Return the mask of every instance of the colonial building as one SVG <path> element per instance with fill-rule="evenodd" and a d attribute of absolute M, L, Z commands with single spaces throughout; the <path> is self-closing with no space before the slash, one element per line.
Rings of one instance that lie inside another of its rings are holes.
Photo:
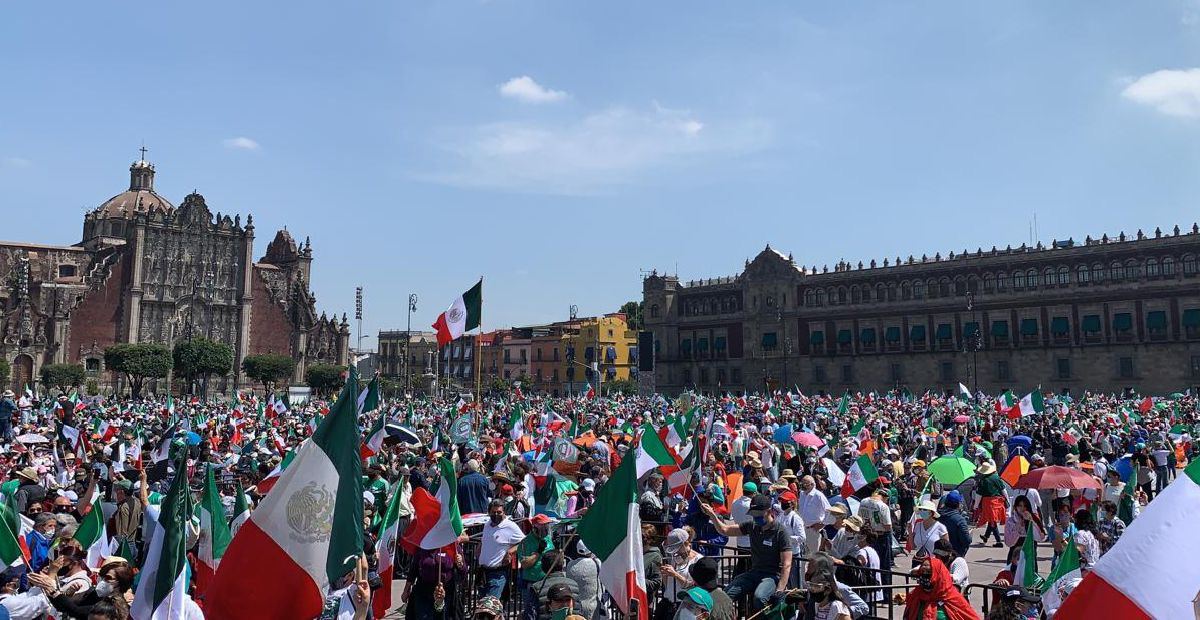
<path fill-rule="evenodd" d="M 1137 389 L 1145 393 L 1164 394 L 1200 384 L 1200 229 L 1194 224 L 1189 231 L 1171 230 L 1038 245 L 839 264 L 832 268 L 807 268 L 767 245 L 737 276 L 682 282 L 675 276 L 653 273 L 643 281 L 645 323 L 654 336 L 655 369 L 651 380 L 659 391 L 674 392 L 689 388 L 709 393 L 798 389 L 807 393 L 896 388 L 952 390 L 960 383 L 992 393 L 1008 388 L 1020 393 L 1034 389 L 1065 391 Z"/>
<path fill-rule="evenodd" d="M 422 377 L 434 374 L 434 366 L 437 361 L 436 354 L 437 348 L 436 333 L 423 331 L 383 330 L 378 333 L 378 368 L 381 376 L 389 379 L 403 381 L 406 374 L 414 385 L 424 385 L 429 382 Z"/>
<path fill-rule="evenodd" d="M 11 386 L 35 385 L 41 366 L 50 363 L 79 363 L 100 386 L 114 385 L 116 377 L 104 369 L 103 349 L 122 342 L 155 342 L 169 344 L 198 335 L 229 344 L 235 352 L 234 373 L 210 383 L 210 388 L 227 391 L 247 382 L 240 374 L 240 361 L 248 355 L 271 352 L 292 355 L 298 362 L 294 382 L 302 381 L 307 363 L 347 363 L 349 327 L 346 318 L 318 314 L 309 284 L 313 254 L 310 241 L 299 245 L 285 229 L 277 232 L 260 261 L 254 262 L 254 218 L 211 212 L 202 195 L 193 192 L 177 207 L 154 190 L 155 167 L 143 159 L 131 164 L 129 187 L 84 216 L 82 240 L 74 245 L 62 246 L 0 241 L 0 303 L 1 353 L 12 365 Z"/>

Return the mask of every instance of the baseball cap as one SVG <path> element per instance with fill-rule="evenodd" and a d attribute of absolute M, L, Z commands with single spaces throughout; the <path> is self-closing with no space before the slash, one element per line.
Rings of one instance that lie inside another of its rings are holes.
<path fill-rule="evenodd" d="M 1040 602 L 1040 597 L 1033 594 L 1025 588 L 1020 586 L 1010 588 L 1003 593 L 1003 598 L 1008 601 L 1014 601 L 1021 600 L 1032 603 Z"/>
<path fill-rule="evenodd" d="M 679 600 L 689 599 L 696 604 L 700 606 L 707 611 L 711 612 L 713 607 L 713 600 L 711 595 L 705 590 L 697 586 L 689 589 L 679 594 Z"/>
<path fill-rule="evenodd" d="M 947 506 L 957 506 L 961 505 L 962 501 L 962 497 L 961 493 L 957 490 L 951 490 L 945 497 L 945 502 Z"/>
<path fill-rule="evenodd" d="M 770 509 L 772 503 L 770 498 L 764 495 L 756 495 L 751 500 L 749 508 L 750 511 L 764 511 Z"/>
<path fill-rule="evenodd" d="M 551 601 L 558 601 L 574 599 L 575 597 L 574 593 L 569 585 L 564 583 L 559 583 L 551 586 L 548 591 L 547 595 L 547 599 Z"/>
<path fill-rule="evenodd" d="M 664 550 L 668 553 L 676 553 L 686 542 L 688 538 L 687 532 L 681 528 L 677 528 L 672 530 L 668 533 L 664 542 Z"/>
<path fill-rule="evenodd" d="M 498 598 L 490 596 L 485 596 L 478 601 L 473 614 L 473 618 L 477 619 L 482 618 L 503 618 L 504 612 L 503 605 Z"/>
<path fill-rule="evenodd" d="M 752 482 L 745 482 L 742 487 L 744 492 L 751 493 L 758 493 L 758 487 L 756 483 Z"/>

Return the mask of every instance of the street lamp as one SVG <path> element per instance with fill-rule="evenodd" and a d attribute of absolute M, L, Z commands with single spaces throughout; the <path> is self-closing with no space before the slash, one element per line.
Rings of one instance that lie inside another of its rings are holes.
<path fill-rule="evenodd" d="M 411 293 L 408 299 L 407 326 L 405 335 L 404 350 L 404 393 L 407 398 L 410 387 L 410 371 L 409 344 L 411 340 L 411 314 L 417 310 L 417 305 L 418 297 L 415 293 Z"/>
<path fill-rule="evenodd" d="M 969 291 L 966 294 L 967 306 L 967 310 L 972 313 L 972 322 L 975 326 L 975 332 L 964 340 L 964 353 L 969 352 L 972 354 L 971 363 L 971 373 L 972 387 L 974 394 L 978 394 L 978 351 L 983 348 L 982 327 L 978 320 L 976 311 L 974 307 L 974 293 Z"/>

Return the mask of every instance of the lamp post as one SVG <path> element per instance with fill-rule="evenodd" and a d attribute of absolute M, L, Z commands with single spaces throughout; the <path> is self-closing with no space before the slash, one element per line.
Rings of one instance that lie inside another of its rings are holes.
<path fill-rule="evenodd" d="M 964 340 L 964 352 L 970 352 L 972 355 L 970 364 L 973 395 L 978 393 L 978 353 L 983 344 L 982 339 L 982 327 L 979 323 L 974 305 L 974 293 L 969 291 L 966 293 L 967 305 L 967 310 L 972 314 L 972 322 L 975 326 L 975 331 L 968 338 Z"/>
<path fill-rule="evenodd" d="M 408 299 L 407 325 L 406 329 L 404 347 L 404 394 L 407 399 L 410 387 L 410 368 L 409 345 L 411 338 L 411 314 L 416 311 L 417 307 L 418 296 L 413 292 Z"/>

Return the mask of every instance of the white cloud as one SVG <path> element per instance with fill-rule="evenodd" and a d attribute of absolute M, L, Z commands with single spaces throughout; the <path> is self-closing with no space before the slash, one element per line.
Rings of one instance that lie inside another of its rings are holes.
<path fill-rule="evenodd" d="M 758 119 L 703 123 L 687 110 L 671 110 L 654 104 L 652 110 L 612 107 L 564 122 L 534 121 L 499 122 L 443 133 L 438 145 L 446 154 L 441 172 L 416 175 L 426 180 L 458 186 L 484 187 L 534 193 L 563 194 L 596 194 L 616 186 L 650 180 L 659 174 L 763 148 L 770 140 L 770 128 Z"/>
<path fill-rule="evenodd" d="M 258 142 L 250 138 L 243 136 L 223 140 L 223 144 L 227 149 L 238 150 L 257 151 L 261 148 Z"/>
<path fill-rule="evenodd" d="M 504 97 L 535 104 L 550 103 L 561 101 L 568 97 L 567 92 L 550 89 L 539 84 L 529 76 L 519 76 L 511 79 L 499 86 L 499 92 Z"/>
<path fill-rule="evenodd" d="M 26 158 L 12 156 L 8 157 L 0 158 L 0 167 L 5 168 L 25 168 L 30 166 L 32 162 Z"/>
<path fill-rule="evenodd" d="M 1174 70 L 1159 70 L 1134 79 L 1123 89 L 1122 96 L 1137 103 L 1149 106 L 1161 113 L 1171 116 L 1185 118 L 1200 118 L 1200 68 Z"/>

